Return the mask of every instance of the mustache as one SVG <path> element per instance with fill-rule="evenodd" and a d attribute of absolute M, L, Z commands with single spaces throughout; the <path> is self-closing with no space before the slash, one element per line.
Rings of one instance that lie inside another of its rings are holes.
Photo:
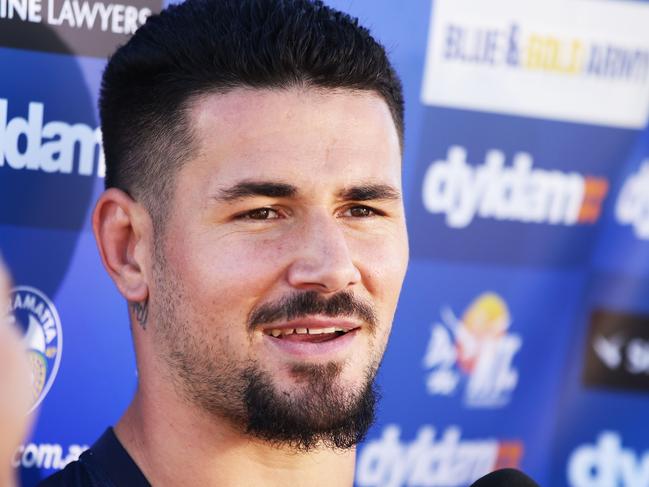
<path fill-rule="evenodd" d="M 376 313 L 371 305 L 357 298 L 350 291 L 342 291 L 329 298 L 323 297 L 320 293 L 313 291 L 309 291 L 300 293 L 289 295 L 277 301 L 263 304 L 251 311 L 248 320 L 248 329 L 252 331 L 256 327 L 278 321 L 288 321 L 317 314 L 329 317 L 336 317 L 359 318 L 369 325 L 370 331 L 374 331 L 377 325 Z"/>

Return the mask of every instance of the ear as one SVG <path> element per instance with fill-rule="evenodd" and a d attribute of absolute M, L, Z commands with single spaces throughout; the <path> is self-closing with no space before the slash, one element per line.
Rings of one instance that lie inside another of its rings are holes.
<path fill-rule="evenodd" d="M 103 264 L 123 296 L 130 302 L 143 302 L 149 295 L 148 274 L 152 237 L 152 223 L 148 211 L 124 192 L 115 188 L 110 188 L 101 195 L 94 209 L 92 221 L 94 234 Z"/>

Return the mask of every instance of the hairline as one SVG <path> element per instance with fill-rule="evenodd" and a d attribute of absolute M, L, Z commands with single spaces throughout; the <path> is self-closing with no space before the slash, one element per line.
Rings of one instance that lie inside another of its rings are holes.
<path fill-rule="evenodd" d="M 178 174 L 200 151 L 200 143 L 197 139 L 195 113 L 198 106 L 201 102 L 212 96 L 226 95 L 235 91 L 248 92 L 286 92 L 298 90 L 303 92 L 312 91 L 324 94 L 372 94 L 381 100 L 388 110 L 399 142 L 399 146 L 402 158 L 404 149 L 403 130 L 399 128 L 395 114 L 385 96 L 377 88 L 362 88 L 339 86 L 331 87 L 306 81 L 297 81 L 277 86 L 255 86 L 244 84 L 228 87 L 218 87 L 188 94 L 178 106 L 177 111 L 180 115 L 180 131 L 176 135 L 188 142 L 188 146 L 182 150 L 182 157 L 169 165 L 168 179 L 169 177 L 168 194 L 149 195 L 148 191 L 144 190 L 146 194 L 143 198 L 146 208 L 152 219 L 154 234 L 154 241 L 158 238 L 164 239 L 166 232 L 166 219 L 175 201 Z"/>

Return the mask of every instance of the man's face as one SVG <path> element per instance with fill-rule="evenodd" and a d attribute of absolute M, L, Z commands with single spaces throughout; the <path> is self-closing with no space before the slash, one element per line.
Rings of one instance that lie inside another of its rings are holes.
<path fill-rule="evenodd" d="M 373 404 L 371 384 L 385 347 L 408 260 L 407 239 L 401 191 L 401 157 L 398 137 L 387 105 L 376 93 L 306 89 L 266 90 L 238 89 L 225 95 L 207 95 L 194 102 L 190 117 L 199 151 L 179 172 L 164 234 L 158 238 L 150 297 L 156 353 L 169 372 L 177 389 L 189 403 L 267 440 L 308 448 L 320 443 L 349 448 L 357 439 L 349 437 L 349 421 L 362 429 Z M 332 439 L 328 434 L 336 430 L 348 439 Z"/>

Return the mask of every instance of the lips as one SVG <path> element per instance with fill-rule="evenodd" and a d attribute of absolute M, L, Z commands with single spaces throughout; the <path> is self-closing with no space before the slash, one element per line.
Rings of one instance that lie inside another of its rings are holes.
<path fill-rule="evenodd" d="M 311 320 L 271 326 L 262 330 L 270 345 L 279 351 L 303 358 L 329 355 L 343 350 L 352 343 L 360 328 L 358 324 L 347 322 L 339 322 Z"/>

